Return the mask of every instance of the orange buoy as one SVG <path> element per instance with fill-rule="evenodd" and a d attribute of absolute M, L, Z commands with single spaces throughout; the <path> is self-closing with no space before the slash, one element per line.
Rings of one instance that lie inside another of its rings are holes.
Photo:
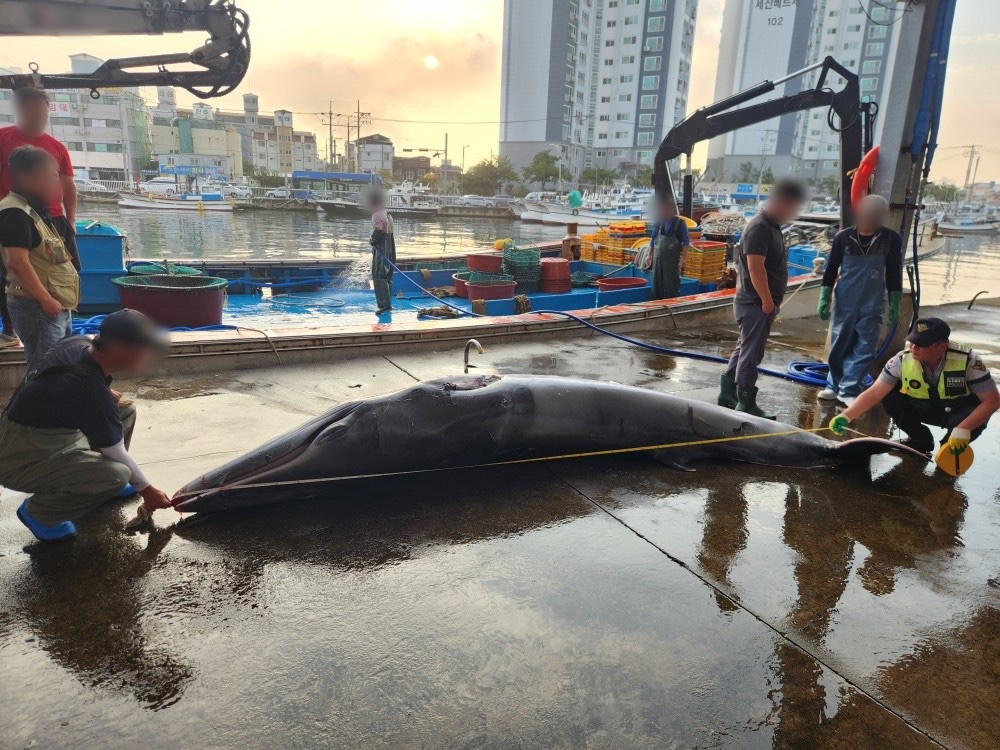
<path fill-rule="evenodd" d="M 851 201 L 852 207 L 856 207 L 863 198 L 867 196 L 870 180 L 875 171 L 879 155 L 879 146 L 875 146 L 863 157 L 857 169 L 853 170 L 851 189 Z"/>

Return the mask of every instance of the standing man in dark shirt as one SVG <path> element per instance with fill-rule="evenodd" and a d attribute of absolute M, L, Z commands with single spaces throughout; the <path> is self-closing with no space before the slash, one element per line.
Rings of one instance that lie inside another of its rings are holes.
<path fill-rule="evenodd" d="M 14 327 L 24 346 L 29 372 L 55 343 L 71 333 L 71 312 L 79 303 L 79 278 L 63 239 L 56 230 L 48 212 L 48 203 L 59 188 L 57 165 L 52 156 L 42 149 L 25 146 L 14 150 L 9 159 L 7 168 L 13 182 L 13 189 L 0 203 L 0 245 L 7 278 L 8 307 Z"/>
<path fill-rule="evenodd" d="M 881 195 L 868 195 L 857 207 L 857 225 L 840 231 L 834 239 L 823 278 L 818 314 L 824 321 L 831 317 L 831 302 L 835 300 L 832 312 L 830 351 L 828 357 L 829 371 L 826 388 L 817 395 L 821 400 L 838 401 L 850 406 L 864 389 L 864 382 L 875 359 L 888 292 L 888 323 L 898 323 L 902 296 L 902 242 L 899 234 L 884 225 L 889 203 Z"/>
<path fill-rule="evenodd" d="M 762 211 L 748 222 L 740 241 L 737 258 L 738 281 L 733 310 L 741 332 L 726 370 L 722 376 L 718 404 L 757 416 L 775 417 L 764 413 L 757 405 L 757 369 L 763 358 L 772 323 L 777 314 L 788 283 L 787 254 L 781 226 L 797 216 L 805 200 L 805 190 L 801 183 L 784 177 L 776 182 Z"/>
<path fill-rule="evenodd" d="M 95 339 L 80 335 L 64 339 L 42 358 L 37 368 L 29 373 L 0 416 L 0 483 L 11 489 L 32 494 L 24 500 L 16 515 L 40 541 L 56 541 L 76 534 L 74 520 L 111 499 L 139 493 L 148 511 L 171 506 L 167 494 L 151 484 L 127 451 L 135 421 L 135 406 L 121 403 L 121 396 L 110 389 L 113 373 L 144 371 L 163 341 L 148 318 L 133 310 L 122 310 L 106 316 Z"/>

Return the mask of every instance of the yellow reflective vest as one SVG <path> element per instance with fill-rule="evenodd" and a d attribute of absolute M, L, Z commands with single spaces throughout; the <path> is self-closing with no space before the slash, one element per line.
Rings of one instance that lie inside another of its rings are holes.
<path fill-rule="evenodd" d="M 944 364 L 936 389 L 926 382 L 923 366 L 913 358 L 909 352 L 903 352 L 901 359 L 901 374 L 900 391 L 911 398 L 925 400 L 950 400 L 962 398 L 971 395 L 967 379 L 967 369 L 969 364 L 970 348 L 949 342 Z"/>

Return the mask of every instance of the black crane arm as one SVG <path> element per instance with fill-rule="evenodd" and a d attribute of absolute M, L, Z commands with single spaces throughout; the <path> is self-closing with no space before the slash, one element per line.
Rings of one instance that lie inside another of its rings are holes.
<path fill-rule="evenodd" d="M 0 0 L 0 36 L 41 35 L 157 35 L 195 31 L 207 32 L 209 39 L 191 52 L 110 59 L 91 74 L 40 74 L 36 65 L 30 65 L 31 73 L 0 75 L 0 89 L 21 87 L 90 89 L 93 96 L 101 87 L 174 86 L 182 88 L 201 98 L 222 96 L 235 90 L 246 74 L 250 59 L 249 16 L 229 0 Z M 170 71 L 166 65 L 187 64 L 187 69 Z"/>
<path fill-rule="evenodd" d="M 841 203 L 842 227 L 853 223 L 850 202 L 851 178 L 848 173 L 858 166 L 870 137 L 870 104 L 861 102 L 858 76 L 830 57 L 776 81 L 767 81 L 700 109 L 673 127 L 662 141 L 654 159 L 653 185 L 657 194 L 676 196 L 666 162 L 685 153 L 689 159 L 695 145 L 699 142 L 786 114 L 824 106 L 831 108 L 840 121 Z M 796 93 L 737 109 L 733 108 L 773 91 L 779 84 L 821 68 L 816 86 Z M 693 184 L 689 173 L 685 178 L 682 214 L 689 216 L 692 211 Z M 834 91 L 826 85 L 826 78 L 831 71 L 843 78 L 845 83 L 841 91 Z"/>

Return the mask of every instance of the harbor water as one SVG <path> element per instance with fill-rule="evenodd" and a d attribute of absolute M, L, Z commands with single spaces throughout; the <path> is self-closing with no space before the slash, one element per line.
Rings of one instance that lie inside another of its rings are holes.
<path fill-rule="evenodd" d="M 187 212 L 120 210 L 115 206 L 89 204 L 81 207 L 80 218 L 110 223 L 120 228 L 127 235 L 133 257 L 183 259 L 201 258 L 249 260 L 264 259 L 322 259 L 370 252 L 368 241 L 371 231 L 370 221 L 365 216 L 328 218 L 320 212 L 244 211 L 198 215 Z M 397 251 L 401 255 L 463 254 L 483 249 L 498 238 L 519 237 L 531 240 L 558 239 L 565 235 L 564 229 L 526 224 L 510 219 L 465 218 L 444 220 L 400 217 L 394 219 Z"/>
<path fill-rule="evenodd" d="M 120 210 L 115 206 L 84 204 L 79 218 L 113 224 L 126 234 L 133 258 L 167 258 L 173 261 L 198 258 L 314 260 L 349 255 L 366 255 L 369 251 L 370 222 L 362 216 L 328 218 L 320 212 L 242 212 L 200 215 L 181 212 Z M 566 233 L 562 228 L 528 224 L 511 219 L 468 218 L 440 220 L 401 217 L 394 220 L 399 255 L 462 254 L 488 248 L 497 238 L 518 237 L 534 241 L 559 239 Z M 943 251 L 919 266 L 924 304 L 940 304 L 968 299 L 981 290 L 1000 293 L 1000 235 L 950 237 Z"/>

